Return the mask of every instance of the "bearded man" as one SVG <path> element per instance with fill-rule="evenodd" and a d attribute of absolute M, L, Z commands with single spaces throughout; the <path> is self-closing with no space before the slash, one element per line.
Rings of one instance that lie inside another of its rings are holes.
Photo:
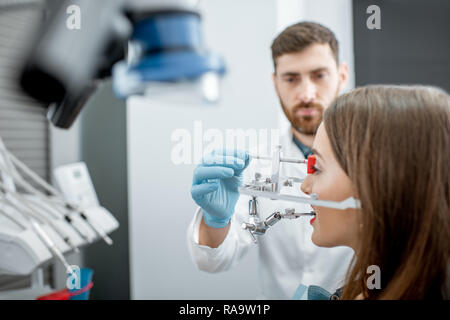
<path fill-rule="evenodd" d="M 311 149 L 316 131 L 322 120 L 323 113 L 346 85 L 348 74 L 348 68 L 345 62 L 340 63 L 338 56 L 338 43 L 332 31 L 320 24 L 309 22 L 302 22 L 288 27 L 277 36 L 271 47 L 274 66 L 273 83 L 282 108 L 291 125 L 288 132 L 284 133 L 280 139 L 283 154 L 292 158 L 305 159 L 313 153 Z M 208 272 L 221 272 L 232 268 L 253 245 L 252 238 L 248 231 L 241 228 L 242 223 L 248 221 L 249 213 L 249 198 L 244 196 L 239 197 L 237 186 L 244 174 L 250 177 L 256 172 L 263 172 L 269 168 L 258 160 L 254 160 L 249 164 L 248 153 L 234 151 L 230 154 L 225 150 L 208 156 L 208 160 L 199 165 L 195 170 L 191 193 L 194 200 L 199 206 L 188 229 L 188 245 L 192 259 L 199 269 Z M 332 293 L 341 285 L 353 253 L 349 248 L 340 247 L 327 249 L 315 246 L 311 241 L 312 227 L 308 219 L 303 217 L 294 220 L 282 220 L 259 239 L 259 245 L 253 247 L 259 250 L 260 299 L 291 299 L 300 283 L 307 285 L 318 285 Z M 312 209 L 307 204 L 296 204 L 259 198 L 258 207 L 260 212 L 267 214 L 287 208 L 295 208 L 295 212 L 307 212 Z M 285 176 L 304 177 L 306 172 L 305 165 L 284 163 L 279 174 Z M 290 192 L 294 195 L 304 195 L 298 187 Z"/>

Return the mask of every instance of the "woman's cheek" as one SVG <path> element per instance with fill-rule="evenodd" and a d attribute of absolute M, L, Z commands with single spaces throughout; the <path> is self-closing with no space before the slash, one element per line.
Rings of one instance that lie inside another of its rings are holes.
<path fill-rule="evenodd" d="M 336 240 L 340 238 L 341 229 L 339 218 L 339 214 L 336 210 L 332 209 L 326 209 L 322 208 L 316 216 L 316 219 L 313 224 L 314 232 L 313 230 L 312 241 L 317 245 L 327 247 L 334 246 L 340 244 Z"/>
<path fill-rule="evenodd" d="M 319 246 L 324 246 L 327 242 L 327 235 L 325 223 L 326 223 L 326 218 L 324 219 L 322 210 L 317 208 L 316 209 L 316 217 L 312 224 L 313 228 L 313 230 L 312 239 L 313 243 Z"/>

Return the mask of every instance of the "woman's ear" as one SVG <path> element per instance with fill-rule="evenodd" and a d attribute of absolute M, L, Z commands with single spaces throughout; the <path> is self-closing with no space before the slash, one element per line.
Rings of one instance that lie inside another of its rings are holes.
<path fill-rule="evenodd" d="M 348 80 L 348 66 L 346 62 L 342 62 L 339 66 L 338 68 L 339 82 L 339 92 L 340 92 L 346 87 Z"/>

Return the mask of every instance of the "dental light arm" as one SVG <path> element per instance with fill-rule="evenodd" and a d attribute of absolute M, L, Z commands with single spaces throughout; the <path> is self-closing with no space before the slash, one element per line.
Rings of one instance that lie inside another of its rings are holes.
<path fill-rule="evenodd" d="M 205 48 L 201 30 L 201 18 L 197 6 L 199 0 L 34 0 L 38 3 L 44 3 L 46 17 L 33 42 L 29 53 L 23 64 L 20 77 L 20 83 L 25 92 L 48 107 L 48 117 L 56 127 L 69 128 L 102 79 L 112 77 L 114 93 L 121 99 L 137 94 L 143 95 L 155 84 L 175 84 L 181 82 L 192 82 L 198 85 L 205 101 L 214 101 L 218 99 L 218 80 L 225 72 L 224 62 L 221 56 L 210 52 Z"/>

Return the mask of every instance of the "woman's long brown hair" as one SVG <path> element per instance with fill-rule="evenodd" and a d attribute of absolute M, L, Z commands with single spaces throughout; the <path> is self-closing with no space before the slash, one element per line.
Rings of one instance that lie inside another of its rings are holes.
<path fill-rule="evenodd" d="M 361 204 L 360 245 L 348 271 L 342 298 L 353 299 L 362 293 L 365 299 L 415 299 L 442 298 L 442 288 L 447 280 L 446 270 L 449 262 L 450 237 L 450 97 L 444 91 L 434 87 L 416 86 L 367 86 L 355 90 L 336 99 L 324 114 L 324 124 L 336 159 L 351 180 Z M 369 289 L 366 280 L 372 275 L 366 271 L 370 265 L 377 265 L 381 272 L 381 290 Z"/>

